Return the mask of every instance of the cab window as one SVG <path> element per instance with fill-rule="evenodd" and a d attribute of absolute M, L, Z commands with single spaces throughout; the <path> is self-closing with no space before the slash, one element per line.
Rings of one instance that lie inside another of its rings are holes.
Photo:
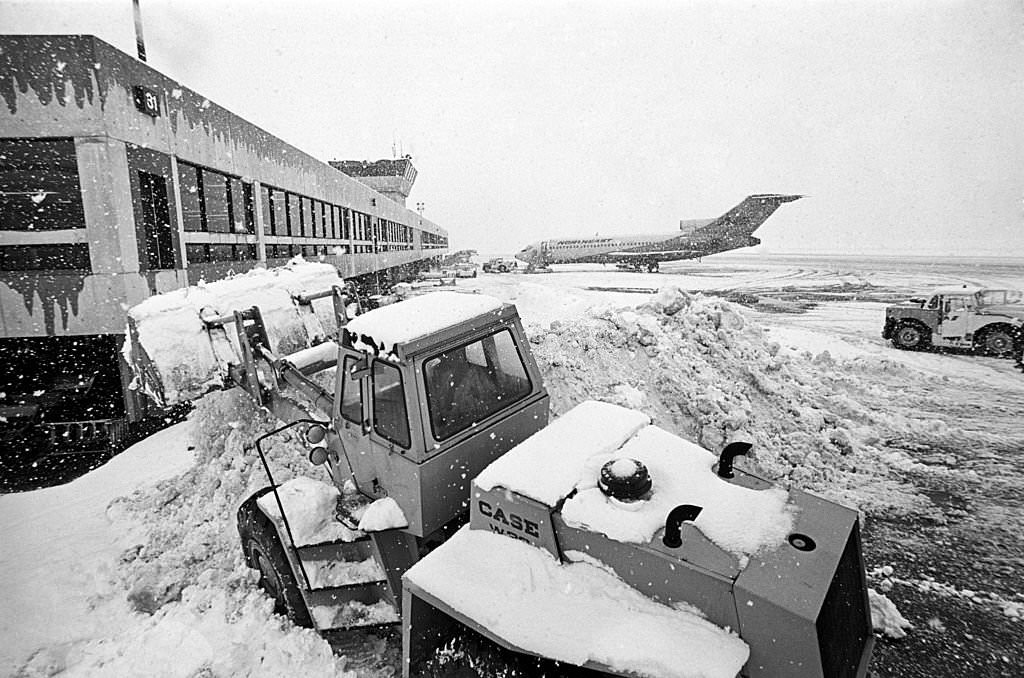
<path fill-rule="evenodd" d="M 950 296 L 945 299 L 944 311 L 948 313 L 952 311 L 959 311 L 967 308 L 967 301 L 965 297 L 957 296 Z"/>
<path fill-rule="evenodd" d="M 445 440 L 468 428 L 529 395 L 532 388 L 525 366 L 509 330 L 502 330 L 493 334 L 463 346 L 448 350 L 425 361 L 423 367 L 431 426 L 435 440 Z"/>
<path fill-rule="evenodd" d="M 351 371 L 357 362 L 356 357 L 346 356 L 343 365 L 343 373 L 341 382 L 340 413 L 347 420 L 353 423 L 360 424 L 362 419 L 362 402 L 359 381 L 351 379 Z"/>
<path fill-rule="evenodd" d="M 409 448 L 410 438 L 404 391 L 400 372 L 394 365 L 375 359 L 372 372 L 373 384 L 373 410 L 374 430 L 384 438 L 404 448 Z"/>

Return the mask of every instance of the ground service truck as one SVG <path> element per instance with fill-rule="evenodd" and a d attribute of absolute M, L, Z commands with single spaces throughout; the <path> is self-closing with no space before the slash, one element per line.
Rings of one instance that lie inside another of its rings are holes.
<path fill-rule="evenodd" d="M 260 573 L 260 583 L 294 623 L 324 631 L 402 624 L 404 676 L 419 675 L 451 637 L 470 632 L 512 656 L 612 676 L 865 677 L 873 643 L 857 512 L 794 488 L 778 487 L 733 465 L 751 446 L 739 441 L 714 454 L 655 425 L 643 412 L 587 400 L 549 423 L 549 398 L 515 306 L 485 295 L 437 291 L 349 317 L 352 306 L 339 285 L 316 294 L 290 289 L 292 305 L 200 309 L 193 340 L 207 343 L 194 351 L 146 332 L 161 309 L 131 310 L 132 360 L 142 388 L 157 396 L 196 394 L 181 385 L 183 371 L 168 363 L 168 344 L 179 362 L 210 362 L 219 377 L 202 376 L 200 388 L 237 387 L 282 419 L 282 430 L 298 428 L 308 444 L 311 476 L 277 483 L 262 438 L 255 443 L 270 482 L 238 508 L 238 527 L 246 562 Z M 282 330 L 288 312 L 305 340 Z"/>

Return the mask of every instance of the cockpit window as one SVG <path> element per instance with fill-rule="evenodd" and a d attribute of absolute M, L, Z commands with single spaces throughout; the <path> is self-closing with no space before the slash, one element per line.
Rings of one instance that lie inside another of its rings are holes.
<path fill-rule="evenodd" d="M 509 330 L 503 330 L 466 345 L 449 350 L 425 361 L 423 367 L 431 425 L 435 439 L 445 440 L 474 425 L 527 396 L 533 390 L 524 364 Z"/>

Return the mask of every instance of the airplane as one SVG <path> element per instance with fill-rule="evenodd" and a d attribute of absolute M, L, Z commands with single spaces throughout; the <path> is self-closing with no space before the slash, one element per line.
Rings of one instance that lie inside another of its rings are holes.
<path fill-rule="evenodd" d="M 800 199 L 803 195 L 757 194 L 748 197 L 720 217 L 709 219 L 680 220 L 680 232 L 652 235 L 631 235 L 585 238 L 550 239 L 532 243 L 517 253 L 514 258 L 527 263 L 527 272 L 548 268 L 550 264 L 567 263 L 614 263 L 620 268 L 637 271 L 657 272 L 661 262 L 698 258 L 717 253 L 760 244 L 760 239 L 751 236 L 782 204 Z"/>

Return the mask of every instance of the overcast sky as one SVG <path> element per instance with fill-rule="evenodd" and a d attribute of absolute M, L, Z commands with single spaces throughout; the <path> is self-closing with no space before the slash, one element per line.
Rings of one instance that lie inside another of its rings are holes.
<path fill-rule="evenodd" d="M 350 2 L 141 0 L 149 64 L 320 159 L 374 159 L 410 152 L 420 173 L 409 203 L 425 202 L 425 215 L 449 230 L 453 246 L 508 252 L 541 237 L 672 231 L 682 219 L 718 216 L 749 193 L 805 193 L 806 199 L 784 206 L 757 232 L 769 252 L 1024 255 L 1024 2 L 1005 1 L 775 2 Z M 62 2 L 0 0 L 0 30 L 10 33 L 91 33 L 134 55 L 131 0 Z"/>

